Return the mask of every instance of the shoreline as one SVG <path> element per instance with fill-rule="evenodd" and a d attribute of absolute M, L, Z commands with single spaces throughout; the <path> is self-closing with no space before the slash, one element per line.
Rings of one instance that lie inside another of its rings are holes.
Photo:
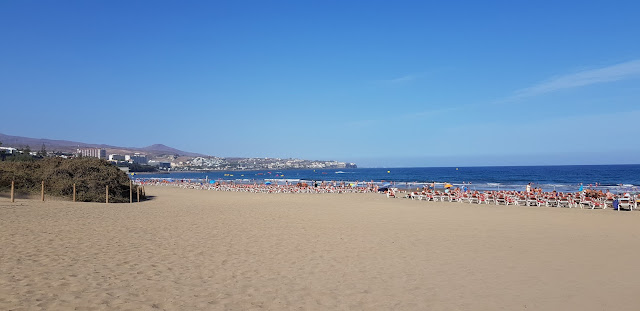
<path fill-rule="evenodd" d="M 477 191 L 496 190 L 523 191 L 530 182 L 532 187 L 541 188 L 545 191 L 574 192 L 579 190 L 580 186 L 597 190 L 617 192 L 627 191 L 640 192 L 640 165 L 592 165 L 590 166 L 533 166 L 529 167 L 513 166 L 488 167 L 450 168 L 395 168 L 391 169 L 369 168 L 345 169 L 287 170 L 219 171 L 197 172 L 175 172 L 159 175 L 138 175 L 144 178 L 186 179 L 194 181 L 205 182 L 211 180 L 241 183 L 248 183 L 270 181 L 275 183 L 284 184 L 288 181 L 352 183 L 366 183 L 375 182 L 379 187 L 391 182 L 394 187 L 414 190 L 436 182 L 441 189 L 445 183 L 451 183 L 455 187 L 465 187 Z"/>

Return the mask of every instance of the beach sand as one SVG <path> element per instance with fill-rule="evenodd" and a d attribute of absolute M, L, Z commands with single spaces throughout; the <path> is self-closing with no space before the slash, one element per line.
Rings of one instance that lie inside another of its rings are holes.
<path fill-rule="evenodd" d="M 76 203 L 61 201 L 18 200 L 14 204 L 0 197 L 0 310 L 330 310 L 637 310 L 640 305 L 640 268 L 637 262 L 640 254 L 640 213 L 593 210 L 438 203 L 387 198 L 378 194 L 260 194 L 191 190 L 163 187 L 146 187 L 153 199 L 139 204 Z"/>

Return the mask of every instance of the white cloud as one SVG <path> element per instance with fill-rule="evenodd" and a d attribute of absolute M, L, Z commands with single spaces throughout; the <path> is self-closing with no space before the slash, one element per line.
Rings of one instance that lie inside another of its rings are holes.
<path fill-rule="evenodd" d="M 392 85 L 395 84 L 402 84 L 414 81 L 421 78 L 424 75 L 420 74 L 408 74 L 403 76 L 390 79 L 380 80 L 376 82 L 386 84 Z"/>
<path fill-rule="evenodd" d="M 400 83 L 409 82 L 414 80 L 417 79 L 417 76 L 413 75 L 406 75 L 401 77 L 389 80 L 386 81 L 389 83 Z"/>
<path fill-rule="evenodd" d="M 597 69 L 584 70 L 579 72 L 556 77 L 533 86 L 516 91 L 514 95 L 510 98 L 511 100 L 540 95 L 560 90 L 585 86 L 589 85 L 617 81 L 632 78 L 640 75 L 640 60 L 635 60 Z"/>

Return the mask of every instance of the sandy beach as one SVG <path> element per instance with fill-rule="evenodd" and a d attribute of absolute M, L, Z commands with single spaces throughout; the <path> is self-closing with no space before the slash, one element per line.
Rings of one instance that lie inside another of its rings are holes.
<path fill-rule="evenodd" d="M 5 197 L 0 198 L 0 310 L 401 310 L 637 310 L 640 305 L 640 268 L 637 262 L 640 252 L 640 213 L 541 207 L 522 207 L 415 201 L 404 199 L 389 199 L 380 194 L 262 194 L 206 191 L 161 187 L 146 187 L 152 200 L 137 204 L 74 203 L 65 201 L 18 200 L 13 204 Z"/>

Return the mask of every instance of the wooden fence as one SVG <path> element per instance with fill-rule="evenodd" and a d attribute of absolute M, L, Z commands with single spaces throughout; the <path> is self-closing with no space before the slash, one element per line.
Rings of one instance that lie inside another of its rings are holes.
<path fill-rule="evenodd" d="M 137 202 L 140 202 L 140 198 L 146 196 L 145 190 L 143 185 L 136 187 Z M 10 199 L 11 203 L 15 203 L 15 182 L 13 179 L 11 182 Z M 134 203 L 133 190 L 133 183 L 134 182 L 130 181 L 129 186 L 130 203 Z M 44 179 L 41 183 L 41 201 L 45 202 L 45 182 Z M 105 203 L 109 203 L 109 186 L 107 185 L 105 189 Z M 72 201 L 76 203 L 76 182 L 73 185 L 72 197 Z"/>

